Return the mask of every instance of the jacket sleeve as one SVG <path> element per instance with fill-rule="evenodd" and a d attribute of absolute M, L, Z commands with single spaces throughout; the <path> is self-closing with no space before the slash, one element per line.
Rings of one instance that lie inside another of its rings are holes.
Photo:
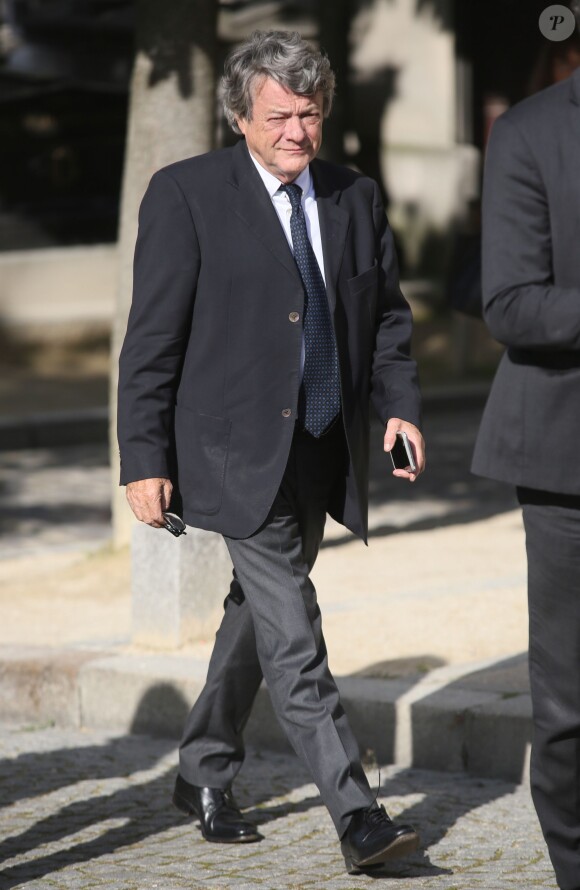
<path fill-rule="evenodd" d="M 577 350 L 580 346 L 580 288 L 554 285 L 550 209 L 547 191 L 531 145 L 526 140 L 519 127 L 508 117 L 502 117 L 494 124 L 486 157 L 483 199 L 483 295 L 484 317 L 492 336 L 507 346 L 532 350 Z"/>
<path fill-rule="evenodd" d="M 398 265 L 392 232 L 388 223 L 378 187 L 374 184 L 373 210 L 379 278 L 378 289 L 375 350 L 373 357 L 371 381 L 371 400 L 381 420 L 385 423 L 393 416 L 410 422 L 417 426 L 421 426 L 421 401 L 415 361 L 410 357 L 410 347 L 412 328 L 412 312 L 400 289 Z"/>
<path fill-rule="evenodd" d="M 173 443 L 173 418 L 175 398 L 190 328 L 200 264 L 199 245 L 190 209 L 178 184 L 168 172 L 160 171 L 154 175 L 141 204 L 134 262 L 133 296 L 126 335 L 119 360 L 118 433 L 121 461 L 121 484 L 145 478 L 161 477 L 170 478 Z"/>

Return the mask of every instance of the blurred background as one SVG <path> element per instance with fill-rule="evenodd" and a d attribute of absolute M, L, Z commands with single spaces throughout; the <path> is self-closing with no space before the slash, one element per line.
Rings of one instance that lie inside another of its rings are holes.
<path fill-rule="evenodd" d="M 324 156 L 355 167 L 379 180 L 398 247 L 404 291 L 413 306 L 416 322 L 415 347 L 424 386 L 490 380 L 500 352 L 479 320 L 454 313 L 453 304 L 465 303 L 477 317 L 479 293 L 479 204 L 482 161 L 492 121 L 510 105 L 547 84 L 568 75 L 580 59 L 576 35 L 563 43 L 548 43 L 538 30 L 538 16 L 547 4 L 533 0 L 194 0 L 155 3 L 145 0 L 0 0 L 0 409 L 3 415 L 107 407 L 110 346 L 116 311 L 123 331 L 128 298 L 122 294 L 118 238 L 123 178 L 147 141 L 164 145 L 164 153 L 149 152 L 126 197 L 131 216 L 156 164 L 232 142 L 215 97 L 215 82 L 228 49 L 257 28 L 294 28 L 326 50 L 338 75 L 337 103 L 325 133 Z M 137 116 L 143 94 L 174 82 L 174 96 L 162 93 L 166 116 L 150 114 L 145 137 L 128 141 L 130 107 Z M 147 83 L 132 77 L 140 53 L 149 63 Z M 187 132 L 177 133 L 186 115 L 193 124 Z M 131 252 L 134 230 L 130 224 L 126 251 Z"/>

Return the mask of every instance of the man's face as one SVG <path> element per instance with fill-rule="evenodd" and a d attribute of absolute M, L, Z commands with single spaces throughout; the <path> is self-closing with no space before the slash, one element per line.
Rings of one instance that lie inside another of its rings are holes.
<path fill-rule="evenodd" d="M 321 146 L 323 111 L 323 98 L 321 92 L 309 97 L 298 95 L 267 76 L 255 86 L 252 120 L 237 119 L 238 126 L 245 137 L 249 149 L 258 162 L 283 183 L 289 183 L 295 180 L 317 154 Z"/>

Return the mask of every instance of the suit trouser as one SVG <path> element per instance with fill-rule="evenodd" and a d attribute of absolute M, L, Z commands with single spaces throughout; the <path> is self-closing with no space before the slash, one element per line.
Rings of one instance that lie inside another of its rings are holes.
<path fill-rule="evenodd" d="M 294 749 L 312 775 L 340 835 L 346 830 L 353 811 L 370 805 L 374 799 L 361 765 L 359 750 L 342 707 L 335 682 L 330 672 L 315 589 L 309 577 L 322 539 L 330 492 L 346 465 L 346 447 L 342 425 L 338 423 L 319 440 L 300 430 L 295 433 L 283 481 L 266 522 L 249 539 L 225 538 L 234 566 L 234 579 L 211 657 L 206 684 L 187 720 L 180 749 L 180 774 L 191 784 L 222 788 L 229 786 L 241 766 L 244 754 L 242 733 L 263 676 L 266 682 L 276 714 Z"/>
<path fill-rule="evenodd" d="M 534 730 L 531 765 L 531 792 L 560 888 L 564 890 L 579 890 L 580 886 L 580 498 L 520 488 L 517 493 L 523 509 L 528 561 L 528 588 L 530 637 L 529 658 Z"/>

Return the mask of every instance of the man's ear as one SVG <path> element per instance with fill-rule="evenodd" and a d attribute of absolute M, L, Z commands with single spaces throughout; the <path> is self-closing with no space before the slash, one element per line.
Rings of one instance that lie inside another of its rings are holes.
<path fill-rule="evenodd" d="M 236 116 L 235 120 L 238 127 L 241 133 L 244 135 L 246 134 L 246 123 L 245 119 L 237 117 Z"/>

